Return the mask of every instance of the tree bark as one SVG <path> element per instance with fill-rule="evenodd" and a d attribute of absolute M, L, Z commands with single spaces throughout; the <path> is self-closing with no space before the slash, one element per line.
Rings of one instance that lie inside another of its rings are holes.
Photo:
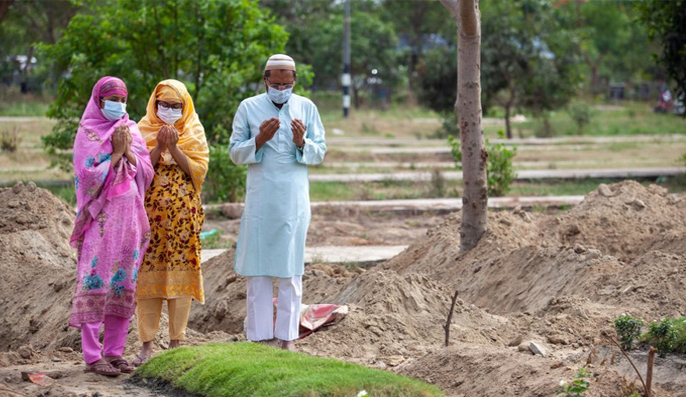
<path fill-rule="evenodd" d="M 506 135 L 507 139 L 512 139 L 511 120 L 510 121 L 513 105 L 514 107 L 516 93 L 514 84 L 511 79 L 508 73 L 506 71 L 505 75 L 509 85 L 508 92 L 509 95 L 507 99 L 498 101 L 499 104 L 504 107 L 505 112 L 504 117 L 506 128 Z"/>
<path fill-rule="evenodd" d="M 414 2 L 414 9 L 413 16 L 409 19 L 412 26 L 411 49 L 408 64 L 408 80 L 410 88 L 410 91 L 414 92 L 416 85 L 415 68 L 416 70 L 416 61 L 421 58 L 422 52 L 422 38 L 421 25 L 428 8 L 429 2 Z"/>
<path fill-rule="evenodd" d="M 482 118 L 480 78 L 480 50 L 481 38 L 480 13 L 478 9 L 478 0 L 441 0 L 444 7 L 450 11 L 457 21 L 458 45 L 458 93 L 455 108 L 460 129 L 464 188 L 460 242 L 460 251 L 464 253 L 475 247 L 487 229 L 487 206 L 488 196 L 486 171 L 488 155 L 486 151 L 481 123 Z"/>
<path fill-rule="evenodd" d="M 511 122 L 510 120 L 511 106 L 508 102 L 504 107 L 505 113 L 504 117 L 505 121 L 506 131 L 506 135 L 507 139 L 512 139 Z"/>
<path fill-rule="evenodd" d="M 2 21 L 6 15 L 9 8 L 15 0 L 0 0 L 0 22 L 2 22 Z"/>
<path fill-rule="evenodd" d="M 589 56 L 584 52 L 584 59 L 587 64 L 591 70 L 591 94 L 595 95 L 601 92 L 600 87 L 598 87 L 598 73 L 600 64 L 602 60 L 602 54 L 598 55 L 595 61 L 591 60 Z"/>

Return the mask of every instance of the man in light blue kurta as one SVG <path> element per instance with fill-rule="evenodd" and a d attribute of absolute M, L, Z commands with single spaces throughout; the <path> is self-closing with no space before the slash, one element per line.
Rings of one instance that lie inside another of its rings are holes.
<path fill-rule="evenodd" d="M 294 350 L 294 341 L 298 336 L 302 290 L 301 277 L 304 271 L 304 256 L 306 237 L 311 217 L 309 195 L 308 166 L 321 163 L 326 152 L 325 133 L 316 105 L 308 99 L 291 93 L 297 76 L 293 59 L 283 54 L 276 54 L 268 59 L 263 77 L 267 93 L 251 97 L 241 102 L 234 119 L 229 151 L 232 161 L 237 164 L 248 164 L 247 189 L 245 204 L 240 226 L 234 267 L 237 273 L 247 277 L 247 339 L 275 344 L 285 349 Z M 276 327 L 274 327 L 272 299 L 272 277 L 279 279 Z"/>

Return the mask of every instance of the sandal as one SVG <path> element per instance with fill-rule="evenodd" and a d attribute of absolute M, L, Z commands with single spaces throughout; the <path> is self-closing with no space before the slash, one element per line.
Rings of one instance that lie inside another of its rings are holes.
<path fill-rule="evenodd" d="M 135 367 L 129 364 L 126 360 L 122 358 L 118 358 L 110 361 L 109 362 L 112 366 L 120 370 L 121 373 L 125 373 L 128 374 L 134 372 L 135 368 Z"/>
<path fill-rule="evenodd" d="M 136 367 L 140 366 L 146 363 L 150 358 L 150 356 L 143 356 L 137 355 L 135 359 L 132 362 L 133 366 Z"/>
<path fill-rule="evenodd" d="M 107 376 L 111 376 L 115 377 L 121 374 L 121 371 L 113 366 L 109 363 L 96 363 L 92 364 L 87 364 L 86 368 L 84 369 L 84 373 L 93 373 L 102 375 Z"/>

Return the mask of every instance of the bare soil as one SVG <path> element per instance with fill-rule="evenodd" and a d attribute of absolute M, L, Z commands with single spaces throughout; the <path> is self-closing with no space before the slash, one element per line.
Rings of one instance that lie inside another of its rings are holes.
<path fill-rule="evenodd" d="M 591 191 L 582 203 L 567 211 L 531 212 L 519 209 L 489 213 L 489 229 L 476 248 L 465 254 L 459 252 L 460 214 L 395 214 L 358 211 L 353 208 L 315 211 L 307 243 L 311 245 L 410 244 L 408 249 L 391 260 L 370 269 L 333 264 L 308 265 L 304 279 L 304 303 L 349 304 L 351 311 L 343 321 L 299 341 L 298 348 L 306 354 L 333 357 L 422 379 L 437 385 L 449 396 L 552 396 L 562 380 L 571 381 L 577 369 L 585 365 L 593 374 L 587 396 L 629 396 L 634 389 L 643 390 L 627 359 L 601 333 L 614 335 L 612 320 L 626 311 L 647 321 L 685 315 L 686 295 L 686 196 L 670 196 L 663 188 L 626 181 Z M 74 212 L 47 191 L 29 186 L 0 189 L 0 299 L 4 315 L 0 323 L 0 394 L 27 396 L 153 396 L 158 392 L 126 383 L 123 376 L 114 380 L 81 372 L 79 333 L 66 326 L 75 278 L 75 256 L 68 243 Z M 187 344 L 244 340 L 245 280 L 232 272 L 233 249 L 203 264 L 207 303 L 193 307 Z M 686 397 L 686 357 L 671 355 L 656 360 L 652 395 Z M 232 219 L 211 216 L 205 228 L 219 228 L 228 245 L 237 231 L 238 219 L 227 210 Z M 21 371 L 50 373 L 59 378 L 53 386 L 45 387 L 22 381 Z M 446 319 L 454 291 L 459 291 L 450 326 L 450 346 L 444 347 Z M 629 353 L 645 378 L 646 352 L 642 349 Z M 126 353 L 131 359 L 140 345 L 132 325 Z M 165 316 L 155 351 L 167 348 Z M 545 349 L 545 356 L 532 354 L 529 345 L 533 341 Z"/>

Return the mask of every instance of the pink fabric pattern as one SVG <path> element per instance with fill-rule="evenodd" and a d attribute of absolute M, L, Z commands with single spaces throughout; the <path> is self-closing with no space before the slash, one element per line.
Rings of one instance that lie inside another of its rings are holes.
<path fill-rule="evenodd" d="M 116 121 L 108 121 L 102 113 L 99 104 L 102 97 L 115 94 L 127 95 L 125 83 L 116 77 L 107 76 L 97 81 L 80 122 L 74 145 L 74 161 L 77 214 L 70 244 L 78 250 L 78 275 L 69 324 L 79 328 L 83 323 L 102 322 L 107 314 L 130 319 L 135 310 L 135 293 L 138 270 L 149 241 L 149 224 L 143 202 L 145 192 L 154 177 L 154 172 L 146 145 L 135 122 L 129 120 L 128 114 Z M 117 164 L 111 164 L 112 147 L 111 138 L 115 128 L 120 125 L 128 125 L 133 139 L 131 149 L 136 158 L 136 166 L 132 165 L 124 155 Z"/>

